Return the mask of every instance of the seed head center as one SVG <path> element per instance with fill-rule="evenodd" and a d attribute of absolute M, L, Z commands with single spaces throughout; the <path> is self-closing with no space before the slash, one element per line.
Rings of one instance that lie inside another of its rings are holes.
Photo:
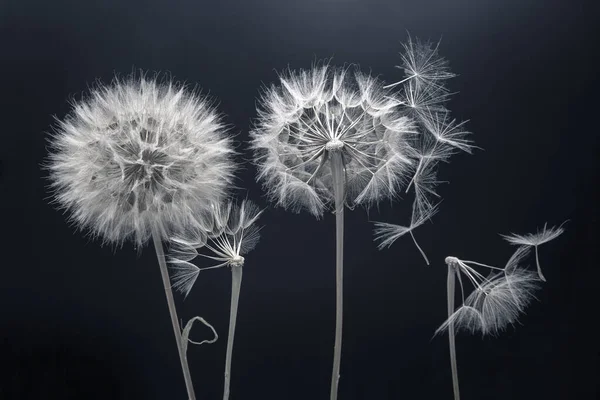
<path fill-rule="evenodd" d="M 336 138 L 334 138 L 326 143 L 325 148 L 328 151 L 336 151 L 342 149 L 344 145 L 344 142 Z"/>
<path fill-rule="evenodd" d="M 445 258 L 445 263 L 450 266 L 454 266 L 458 264 L 458 260 L 457 258 L 452 256 L 449 256 Z"/>
<path fill-rule="evenodd" d="M 239 255 L 237 255 L 233 257 L 229 263 L 231 267 L 241 267 L 244 265 L 244 261 L 245 261 L 244 257 Z"/>

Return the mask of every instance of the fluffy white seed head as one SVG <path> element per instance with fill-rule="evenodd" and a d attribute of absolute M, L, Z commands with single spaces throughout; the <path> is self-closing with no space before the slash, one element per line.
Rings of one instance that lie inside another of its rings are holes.
<path fill-rule="evenodd" d="M 106 242 L 119 245 L 129 238 L 139 246 L 147 241 L 153 229 L 163 238 L 175 229 L 202 225 L 201 217 L 212 203 L 220 201 L 232 179 L 234 165 L 231 159 L 233 151 L 220 117 L 206 99 L 182 86 L 170 82 L 160 83 L 153 79 L 132 77 L 123 80 L 115 79 L 110 86 L 97 85 L 86 98 L 74 103 L 72 111 L 60 122 L 52 139 L 48 166 L 55 203 L 71 212 L 71 220 L 80 228 L 86 228 Z"/>
<path fill-rule="evenodd" d="M 413 123 L 399 109 L 400 101 L 383 88 L 380 81 L 353 68 L 335 68 L 324 64 L 308 70 L 290 71 L 280 76 L 280 84 L 271 86 L 264 93 L 258 121 L 251 134 L 259 171 L 258 178 L 264 185 L 270 198 L 279 205 L 296 212 L 305 209 L 318 217 L 332 204 L 334 198 L 332 173 L 329 162 L 331 152 L 341 152 L 345 171 L 345 200 L 348 205 L 363 204 L 368 205 L 381 199 L 395 196 L 406 183 L 414 168 L 414 151 L 408 143 L 408 137 L 415 134 Z"/>
<path fill-rule="evenodd" d="M 405 44 L 403 44 L 404 52 L 401 53 L 402 65 L 396 67 L 403 69 L 406 76 L 414 77 L 417 82 L 421 85 L 432 86 L 436 86 L 442 90 L 446 90 L 442 82 L 456 75 L 449 70 L 449 62 L 439 55 L 438 51 L 440 42 L 435 43 L 428 41 L 424 42 L 417 38 L 413 40 L 409 35 Z"/>

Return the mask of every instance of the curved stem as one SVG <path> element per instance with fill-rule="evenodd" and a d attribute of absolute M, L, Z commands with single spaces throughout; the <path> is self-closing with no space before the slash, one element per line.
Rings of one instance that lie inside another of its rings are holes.
<path fill-rule="evenodd" d="M 344 176 L 345 174 L 341 151 L 331 151 L 331 164 L 333 183 L 335 202 L 336 228 L 336 323 L 333 366 L 330 396 L 330 400 L 336 400 L 337 396 L 340 374 L 342 339 L 343 305 L 343 252 L 344 230 L 344 201 L 345 197 L 344 186 Z"/>
<path fill-rule="evenodd" d="M 182 343 L 182 339 L 174 300 L 173 296 L 165 258 L 160 236 L 156 228 L 153 228 L 152 235 L 154 245 L 159 264 L 169 311 L 177 345 L 180 360 L 183 371 L 185 381 L 189 400 L 195 400 L 195 395 L 186 355 Z"/>
<path fill-rule="evenodd" d="M 230 390 L 230 376 L 233 348 L 235 328 L 236 324 L 237 314 L 242 277 L 242 266 L 231 266 L 232 276 L 232 291 L 231 296 L 230 319 L 226 356 L 225 377 L 223 400 L 227 400 L 229 398 Z"/>
<path fill-rule="evenodd" d="M 430 265 L 429 261 L 425 253 L 422 249 L 417 242 L 415 237 L 414 236 L 412 229 L 409 232 L 412 238 L 414 243 L 420 252 L 423 257 L 425 261 L 428 266 Z"/>
<path fill-rule="evenodd" d="M 545 282 L 546 280 L 543 274 L 542 275 L 541 267 L 539 263 L 538 247 L 536 244 L 535 249 L 535 253 L 537 269 L 538 274 L 540 279 Z"/>
<path fill-rule="evenodd" d="M 448 326 L 449 340 L 449 345 L 452 374 L 454 396 L 454 400 L 460 400 L 457 366 L 455 342 L 455 333 L 453 320 L 452 319 Z M 448 319 L 450 318 L 454 312 L 455 282 L 455 271 L 449 264 L 448 268 L 447 291 Z"/>

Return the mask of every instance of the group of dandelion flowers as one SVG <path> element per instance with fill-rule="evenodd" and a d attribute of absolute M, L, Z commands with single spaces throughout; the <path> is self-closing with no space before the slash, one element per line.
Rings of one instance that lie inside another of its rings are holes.
<path fill-rule="evenodd" d="M 201 321 L 212 329 L 216 338 L 198 343 L 212 343 L 218 338 L 213 327 L 201 317 L 193 317 L 183 329 L 179 324 L 172 287 L 188 296 L 202 270 L 228 267 L 232 273 L 231 305 L 223 398 L 229 398 L 233 344 L 243 268 L 248 254 L 259 241 L 258 219 L 263 211 L 250 201 L 235 202 L 232 183 L 237 166 L 231 136 L 213 101 L 182 84 L 143 75 L 114 79 L 110 85 L 97 84 L 86 97 L 73 103 L 71 112 L 57 123 L 50 142 L 50 154 L 45 167 L 49 170 L 54 202 L 68 213 L 72 224 L 105 242 L 118 246 L 131 240 L 139 250 L 151 239 L 156 252 L 189 399 L 196 399 L 186 353 L 189 335 L 193 321 Z M 362 206 L 367 209 L 383 200 L 395 200 L 412 190 L 412 218 L 407 227 L 379 222 L 374 231 L 382 249 L 408 233 L 429 265 L 425 252 L 418 244 L 412 231 L 438 213 L 440 196 L 436 193 L 438 165 L 457 152 L 470 152 L 474 148 L 462 123 L 455 122 L 446 106 L 451 94 L 444 84 L 452 75 L 436 44 L 409 39 L 401 54 L 402 79 L 388 85 L 373 75 L 362 72 L 354 65 L 338 67 L 320 62 L 307 70 L 283 71 L 278 83 L 264 88 L 248 146 L 253 153 L 258 177 L 270 201 L 295 213 L 305 210 L 319 219 L 327 210 L 336 214 L 336 329 L 330 398 L 336 400 L 341 362 L 343 298 L 344 210 Z M 505 283 L 517 288 L 523 280 L 506 278 Z M 451 314 L 444 327 L 453 326 L 458 316 Z M 513 237 L 511 241 L 519 244 L 528 237 Z M 526 279 L 527 290 L 535 287 Z M 162 243 L 169 243 L 166 255 Z M 207 265 L 201 258 L 214 262 Z"/>

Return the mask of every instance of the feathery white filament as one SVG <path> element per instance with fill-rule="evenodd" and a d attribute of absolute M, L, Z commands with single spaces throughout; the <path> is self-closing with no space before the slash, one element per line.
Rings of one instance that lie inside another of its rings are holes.
<path fill-rule="evenodd" d="M 254 203 L 245 200 L 238 206 L 228 201 L 217 206 L 213 205 L 211 209 L 212 218 L 205 222 L 207 231 L 185 230 L 172 237 L 168 260 L 171 265 L 172 275 L 172 286 L 182 293 L 187 296 L 195 283 L 200 271 L 219 268 L 227 266 L 234 267 L 243 267 L 245 260 L 244 256 L 258 244 L 260 228 L 255 223 L 262 212 Z M 198 256 L 217 261 L 215 265 L 201 268 L 190 262 Z M 205 254 L 197 250 L 204 248 L 208 249 L 211 253 Z"/>
<path fill-rule="evenodd" d="M 544 228 L 536 233 L 532 234 L 518 235 L 519 234 L 501 235 L 505 240 L 512 244 L 527 247 L 534 247 L 535 251 L 536 264 L 538 273 L 538 275 L 542 281 L 546 281 L 546 279 L 543 275 L 539 261 L 538 246 L 555 239 L 561 235 L 565 230 L 561 227 L 568 221 L 564 221 L 560 226 L 556 227 L 547 228 L 547 223 L 544 224 Z"/>

